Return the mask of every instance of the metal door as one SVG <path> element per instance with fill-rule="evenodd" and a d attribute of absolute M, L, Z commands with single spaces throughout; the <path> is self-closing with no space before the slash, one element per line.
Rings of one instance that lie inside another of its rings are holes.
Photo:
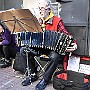
<path fill-rule="evenodd" d="M 90 23 L 89 19 L 90 17 L 89 12 L 90 14 L 89 9 L 90 9 L 89 4 L 89 0 L 59 0 L 62 2 L 60 2 L 62 6 L 62 11 L 61 9 L 60 15 L 63 20 L 68 31 L 76 38 L 78 46 L 78 48 L 75 52 L 74 50 L 74 54 L 82 55 L 86 55 L 86 56 L 90 55 L 90 38 L 89 40 L 90 34 L 90 28 L 89 30 Z"/>

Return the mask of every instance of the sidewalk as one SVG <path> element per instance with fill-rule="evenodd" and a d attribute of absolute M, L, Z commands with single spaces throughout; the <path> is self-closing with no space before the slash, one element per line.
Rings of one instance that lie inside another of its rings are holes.
<path fill-rule="evenodd" d="M 38 83 L 40 79 L 37 81 L 32 83 L 32 85 L 24 86 L 21 85 L 22 79 L 23 81 L 22 77 L 23 75 L 19 73 L 13 72 L 13 69 L 10 67 L 6 68 L 1 69 L 0 67 L 0 90 L 35 90 L 35 87 L 37 83 Z M 49 84 L 46 88 L 45 90 L 55 90 L 52 85 L 53 84 Z"/>

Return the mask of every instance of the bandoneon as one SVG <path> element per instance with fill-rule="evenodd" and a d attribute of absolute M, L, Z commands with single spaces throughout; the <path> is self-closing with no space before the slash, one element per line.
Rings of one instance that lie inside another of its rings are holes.
<path fill-rule="evenodd" d="M 57 32 L 47 30 L 44 32 L 17 32 L 16 35 L 16 43 L 20 45 L 21 46 L 29 45 L 27 46 L 31 47 L 42 48 L 53 50 L 57 52 L 62 55 L 64 55 L 66 51 L 66 48 L 72 44 L 70 43 L 74 40 L 72 36 L 68 35 L 63 33 Z"/>

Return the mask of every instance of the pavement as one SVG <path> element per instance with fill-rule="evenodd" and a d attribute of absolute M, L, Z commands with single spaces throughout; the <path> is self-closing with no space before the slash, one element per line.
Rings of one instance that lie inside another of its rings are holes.
<path fill-rule="evenodd" d="M 22 74 L 19 72 L 13 70 L 12 67 L 8 67 L 6 68 L 0 68 L 0 90 L 35 90 L 35 87 L 40 80 L 42 78 L 40 78 L 35 82 L 34 82 L 30 85 L 26 86 L 22 86 L 21 82 L 25 79 L 23 79 L 23 74 Z M 45 90 L 55 90 L 53 87 L 52 81 L 46 88 Z"/>

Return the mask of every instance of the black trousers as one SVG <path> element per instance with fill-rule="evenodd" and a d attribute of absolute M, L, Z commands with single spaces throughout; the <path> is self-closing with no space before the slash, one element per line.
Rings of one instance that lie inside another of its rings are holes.
<path fill-rule="evenodd" d="M 1 44 L 0 49 L 0 57 L 5 57 L 4 54 L 3 50 L 3 46 Z"/>
<path fill-rule="evenodd" d="M 3 53 L 5 58 L 8 60 L 10 60 L 10 56 L 11 58 L 15 58 L 17 51 L 17 47 L 16 46 L 12 46 L 6 45 L 8 46 L 2 46 L 1 49 L 2 54 Z M 4 52 L 2 52 L 2 51 L 3 51 Z"/>
<path fill-rule="evenodd" d="M 49 55 L 48 55 L 50 59 L 50 63 L 49 63 L 48 67 L 47 67 L 43 77 L 45 81 L 49 82 L 51 80 L 52 76 L 58 65 L 59 64 L 63 64 L 63 61 L 65 56 L 63 55 L 61 55 L 55 52 L 56 51 L 51 51 Z"/>

